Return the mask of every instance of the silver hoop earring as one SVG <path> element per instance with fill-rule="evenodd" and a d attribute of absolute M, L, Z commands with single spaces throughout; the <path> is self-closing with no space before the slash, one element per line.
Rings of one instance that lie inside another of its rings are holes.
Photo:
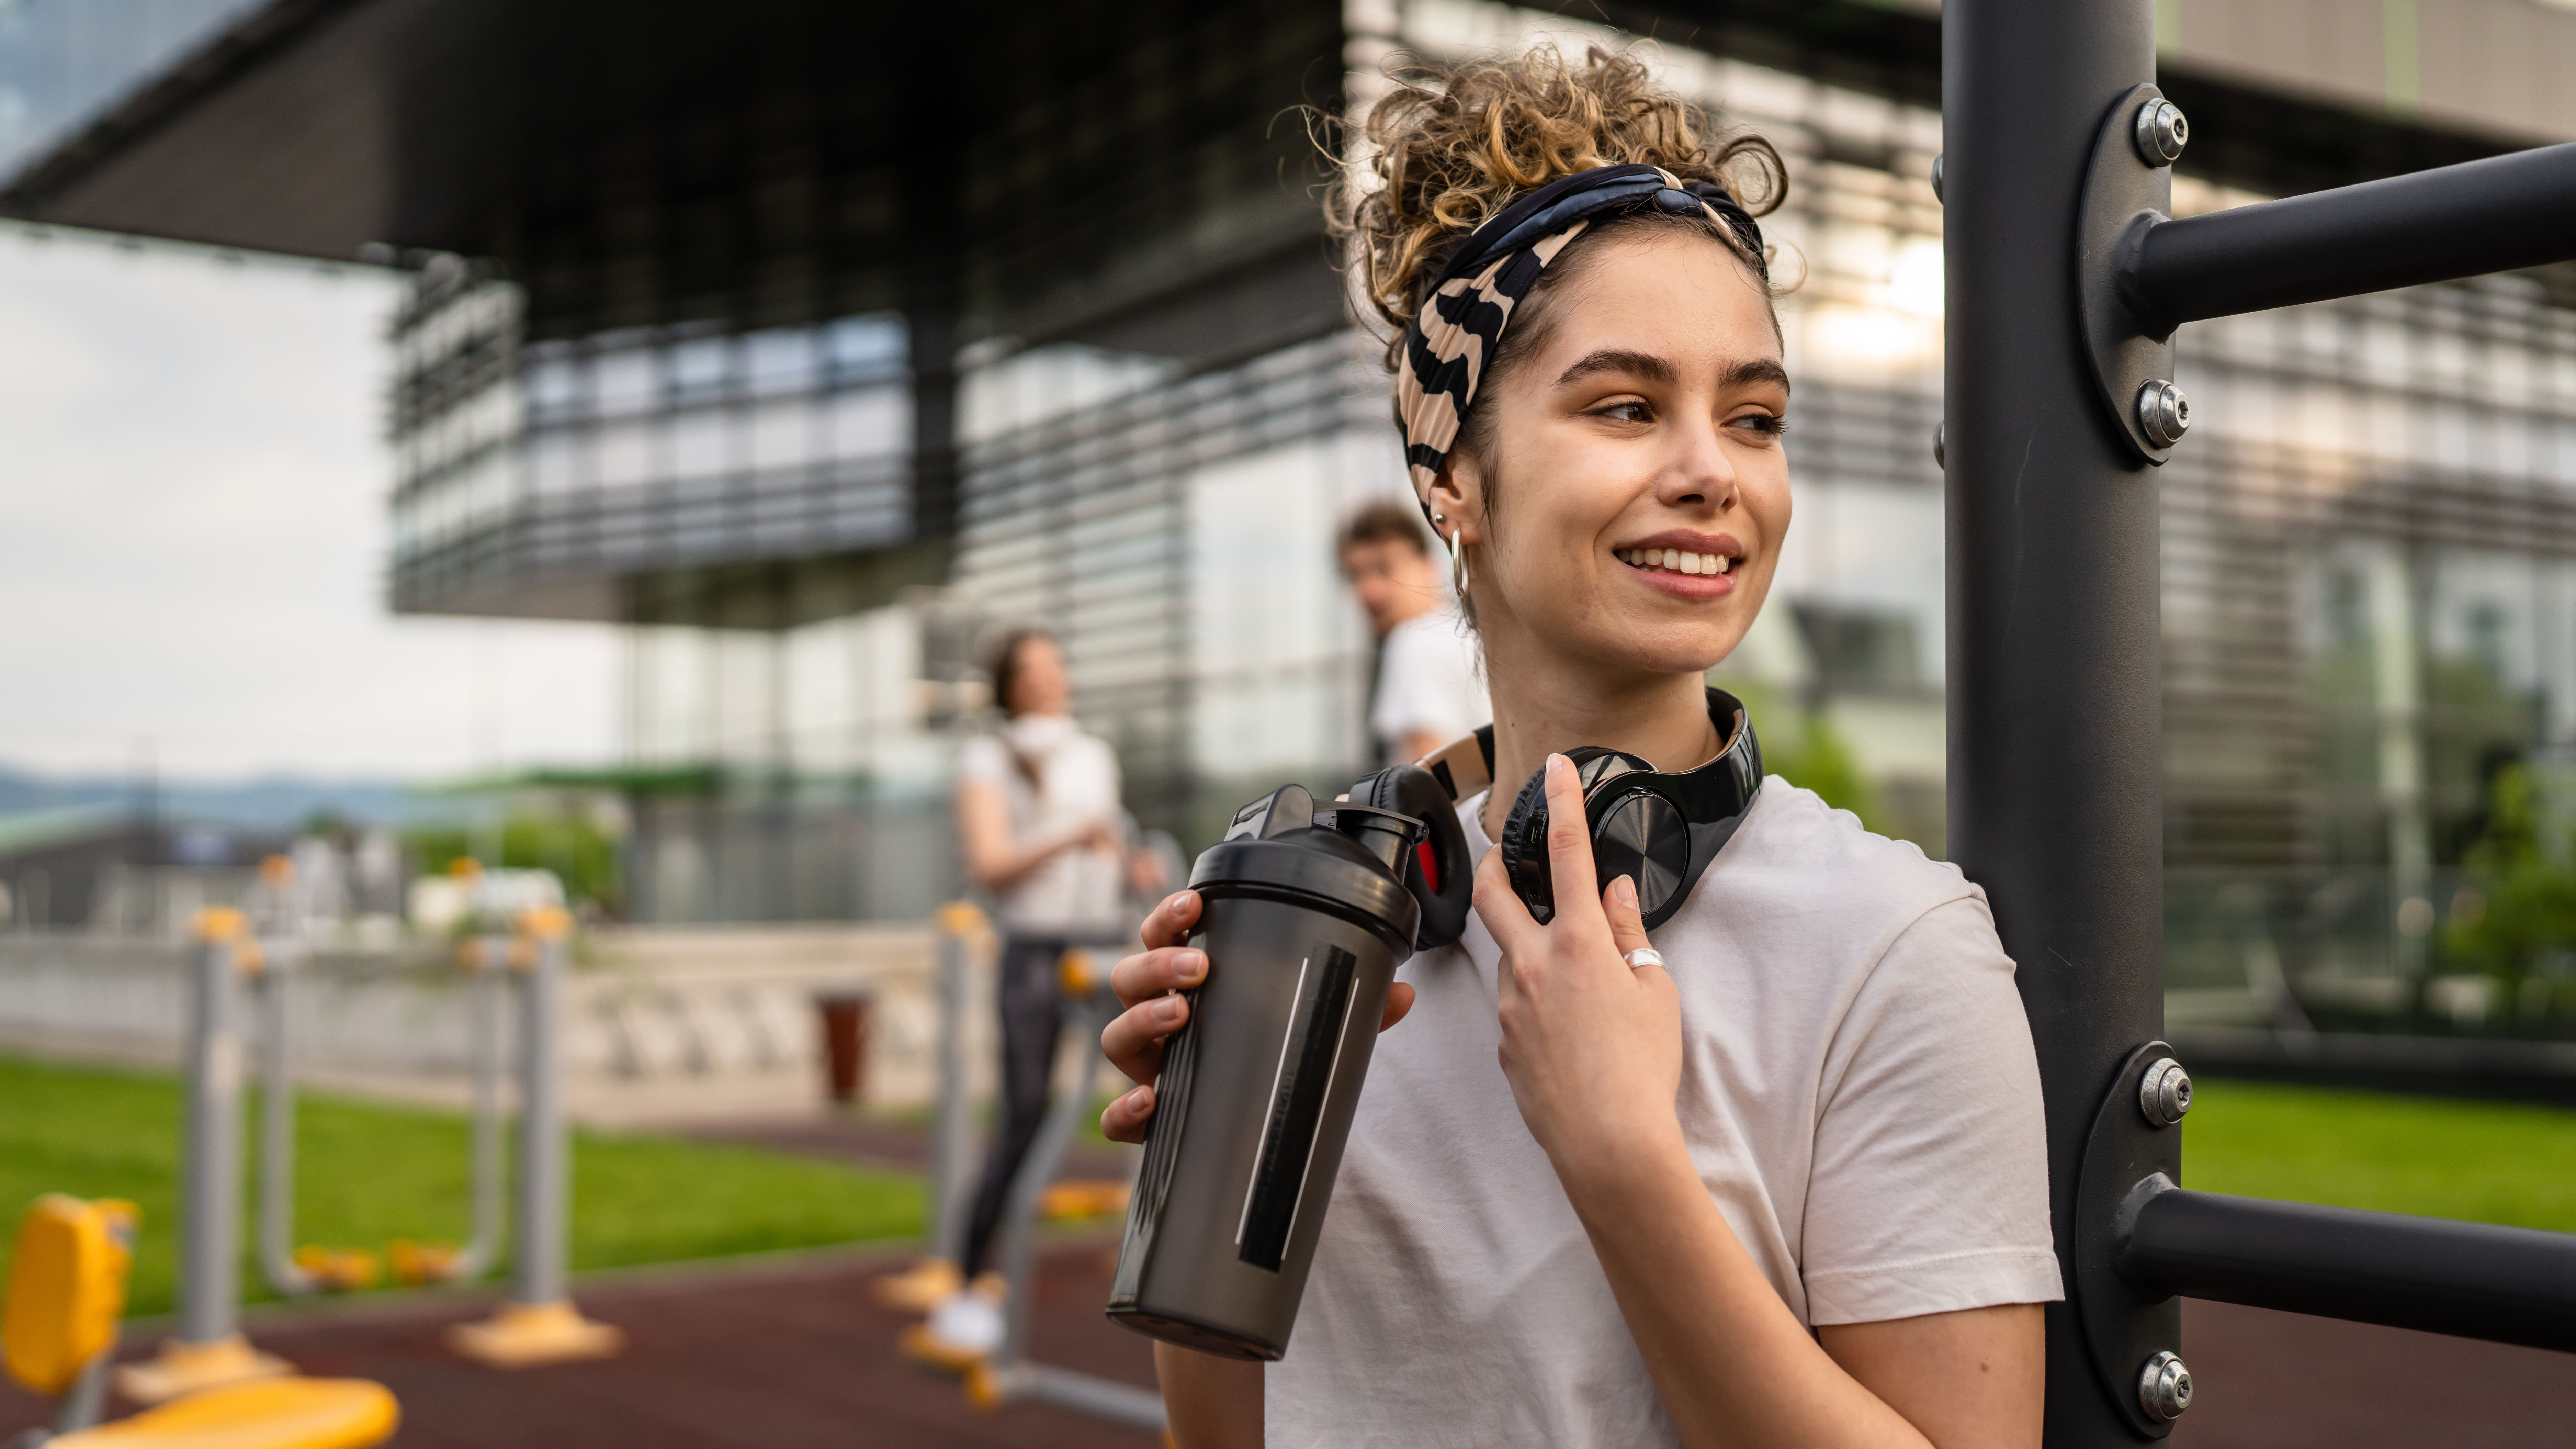
<path fill-rule="evenodd" d="M 1469 596 L 1470 570 L 1466 548 L 1459 541 L 1458 534 L 1453 534 L 1449 540 L 1452 563 L 1453 590 L 1462 601 Z"/>

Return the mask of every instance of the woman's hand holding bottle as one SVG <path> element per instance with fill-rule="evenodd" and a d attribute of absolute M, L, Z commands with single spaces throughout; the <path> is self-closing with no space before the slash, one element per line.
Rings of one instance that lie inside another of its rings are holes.
<path fill-rule="evenodd" d="M 1209 965 L 1205 952 L 1185 944 L 1203 906 L 1196 891 L 1183 890 L 1165 899 L 1150 913 L 1139 933 L 1144 950 L 1121 959 L 1112 970 L 1111 986 L 1125 1010 L 1104 1028 L 1101 1045 L 1110 1062 L 1139 1086 L 1112 1101 L 1101 1115 L 1102 1134 L 1115 1142 L 1143 1143 L 1155 1105 L 1153 1083 L 1159 1071 L 1166 1039 L 1188 1022 L 1190 1001 L 1180 993 L 1196 988 L 1206 979 Z M 1412 1008 L 1415 988 L 1400 981 L 1390 988 L 1380 1030 L 1390 1028 Z"/>

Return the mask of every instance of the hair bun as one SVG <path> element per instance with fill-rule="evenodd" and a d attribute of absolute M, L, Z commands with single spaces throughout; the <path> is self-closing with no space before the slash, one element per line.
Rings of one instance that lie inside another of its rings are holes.
<path fill-rule="evenodd" d="M 1447 66 L 1416 62 L 1389 72 L 1395 87 L 1370 108 L 1362 132 L 1370 150 L 1361 176 L 1346 171 L 1328 206 L 1334 231 L 1355 240 L 1354 278 L 1373 312 L 1388 325 L 1391 347 L 1418 313 L 1431 283 L 1466 237 L 1524 193 L 1564 176 L 1608 165 L 1639 163 L 1662 167 L 1698 195 L 1704 187 L 1750 217 L 1766 215 L 1786 196 L 1786 170 L 1776 149 L 1758 134 L 1716 134 L 1703 110 L 1655 83 L 1644 63 L 1629 53 L 1589 48 L 1580 67 L 1544 41 L 1520 56 L 1474 58 Z"/>

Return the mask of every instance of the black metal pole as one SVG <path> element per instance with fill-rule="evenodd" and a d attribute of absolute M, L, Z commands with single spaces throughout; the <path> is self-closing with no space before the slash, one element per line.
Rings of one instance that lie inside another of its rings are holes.
<path fill-rule="evenodd" d="M 2070 1263 L 2079 1165 L 2098 1106 L 2125 1057 L 2162 1029 L 2158 500 L 2152 478 L 2100 404 L 2075 310 L 2077 205 L 2094 142 L 2114 101 L 2154 75 L 2153 0 L 1950 0 L 1943 17 L 1947 307 L 1946 401 L 1950 855 L 1987 890 L 2030 1017 L 2047 1106 L 2052 1206 L 2061 1261 Z M 2134 1444 L 2136 1439 L 2091 1368 L 2070 1305 L 2048 1313 L 2047 1444 L 2053 1449 Z M 2140 1318 L 2177 1313 L 2171 1304 L 2135 1309 Z"/>
<path fill-rule="evenodd" d="M 2121 291 L 2147 332 L 2161 337 L 2178 323 L 2546 264 L 2576 256 L 2576 143 L 2568 143 L 2158 224 L 2147 231 Z"/>
<path fill-rule="evenodd" d="M 2576 1351 L 2576 1235 L 2151 1187 L 2134 1200 L 2120 1245 L 2119 1270 L 2145 1293 L 2200 1298 L 2562 1351 Z"/>

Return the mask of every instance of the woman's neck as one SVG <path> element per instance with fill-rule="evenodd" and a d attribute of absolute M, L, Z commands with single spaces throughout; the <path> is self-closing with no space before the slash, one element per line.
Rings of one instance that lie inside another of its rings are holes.
<path fill-rule="evenodd" d="M 1550 657 L 1548 651 L 1513 646 L 1530 642 L 1487 639 L 1489 687 L 1495 727 L 1494 791 L 1483 812 L 1488 838 L 1496 838 L 1521 784 L 1541 768 L 1547 755 L 1583 746 L 1600 746 L 1639 756 L 1660 770 L 1687 770 L 1712 759 L 1724 742 L 1708 716 L 1704 680 L 1699 674 L 1605 674 Z"/>

